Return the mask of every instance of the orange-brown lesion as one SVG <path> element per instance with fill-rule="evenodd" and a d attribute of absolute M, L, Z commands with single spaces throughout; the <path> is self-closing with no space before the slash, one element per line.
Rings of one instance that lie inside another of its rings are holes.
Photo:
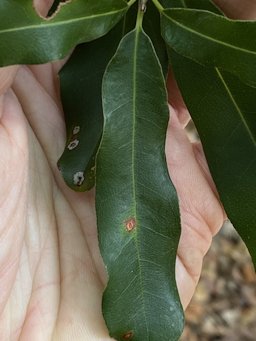
<path fill-rule="evenodd" d="M 123 340 L 132 340 L 132 339 L 134 335 L 132 331 L 130 331 L 126 333 L 123 335 Z"/>
<path fill-rule="evenodd" d="M 133 217 L 125 221 L 125 226 L 127 231 L 129 232 L 133 231 L 136 227 L 136 219 Z"/>

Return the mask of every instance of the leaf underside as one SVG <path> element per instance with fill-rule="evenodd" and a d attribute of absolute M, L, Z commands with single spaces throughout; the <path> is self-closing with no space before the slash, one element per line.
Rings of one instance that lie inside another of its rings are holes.
<path fill-rule="evenodd" d="M 105 119 L 103 137 L 97 158 L 96 177 L 96 203 L 100 248 L 109 276 L 109 281 L 103 297 L 103 313 L 111 336 L 118 340 L 131 339 L 135 341 L 178 340 L 183 328 L 183 310 L 180 303 L 175 281 L 175 260 L 180 231 L 180 224 L 178 202 L 176 192 L 169 178 L 164 151 L 166 130 L 169 116 L 164 78 L 156 54 L 148 37 L 142 30 L 137 28 L 124 37 L 117 51 L 106 71 L 103 81 L 103 106 Z"/>
<path fill-rule="evenodd" d="M 15 64 L 35 64 L 44 63 L 53 60 L 58 60 L 62 58 L 76 45 L 83 42 L 87 42 L 99 38 L 105 34 L 123 17 L 129 7 L 126 2 L 122 0 L 101 0 L 100 3 L 94 0 L 78 0 L 66 3 L 62 5 L 57 15 L 50 19 L 43 18 L 38 15 L 32 6 L 32 0 L 0 0 L 0 66 Z"/>
<path fill-rule="evenodd" d="M 256 266 L 256 250 L 255 246 L 256 234 L 256 218 L 255 214 L 256 200 L 255 196 L 256 190 L 256 104 L 256 89 L 243 83 L 235 76 L 216 67 L 205 67 L 170 50 L 171 63 L 181 92 L 200 136 L 211 172 L 222 202 L 229 218 L 247 246 L 253 261 Z"/>

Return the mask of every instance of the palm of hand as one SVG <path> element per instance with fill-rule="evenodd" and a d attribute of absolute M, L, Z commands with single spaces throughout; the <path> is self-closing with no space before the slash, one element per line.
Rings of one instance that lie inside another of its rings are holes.
<path fill-rule="evenodd" d="M 56 161 L 60 154 L 64 140 L 64 128 L 62 116 L 54 101 L 39 83 L 29 69 L 21 68 L 11 90 L 1 97 L 0 154 L 0 171 L 1 177 L 0 210 L 1 222 L 0 226 L 1 260 L 0 266 L 1 286 L 1 297 L 0 340 L 49 340 L 53 337 L 62 340 L 69 339 L 72 334 L 74 339 L 103 340 L 109 339 L 101 314 L 101 294 L 103 289 L 102 276 L 98 272 L 101 265 L 98 251 L 92 194 L 79 194 L 69 191 L 63 183 L 56 167 Z M 37 74 L 40 77 L 46 73 L 51 76 L 51 64 L 40 69 Z"/>
<path fill-rule="evenodd" d="M 31 68 L 21 67 L 9 90 L 3 89 L 0 101 L 0 169 L 1 181 L 0 204 L 0 293 L 0 340 L 89 340 L 110 340 L 101 312 L 101 299 L 106 277 L 98 248 L 93 193 L 80 194 L 72 192 L 64 184 L 56 167 L 56 162 L 63 149 L 65 137 L 65 128 L 54 85 L 56 80 L 56 67 L 50 64 Z M 212 236 L 221 226 L 224 216 L 199 147 L 190 144 L 173 110 L 173 118 L 167 140 L 167 158 L 171 176 L 179 194 L 182 222 L 182 233 L 177 258 L 176 275 L 183 306 L 186 307 L 193 293 L 200 274 L 202 259 L 210 245 Z M 7 73 L 0 69 L 0 83 L 4 85 L 3 78 Z"/>

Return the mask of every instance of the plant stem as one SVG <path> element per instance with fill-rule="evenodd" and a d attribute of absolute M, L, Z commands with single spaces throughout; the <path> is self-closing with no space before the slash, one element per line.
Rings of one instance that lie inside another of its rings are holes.
<path fill-rule="evenodd" d="M 152 0 L 154 4 L 160 13 L 161 12 L 165 9 L 164 8 L 160 3 L 158 0 Z"/>
<path fill-rule="evenodd" d="M 136 27 L 137 29 L 142 27 L 142 24 L 144 13 L 146 9 L 146 4 L 147 0 L 139 0 L 138 9 L 136 24 Z"/>

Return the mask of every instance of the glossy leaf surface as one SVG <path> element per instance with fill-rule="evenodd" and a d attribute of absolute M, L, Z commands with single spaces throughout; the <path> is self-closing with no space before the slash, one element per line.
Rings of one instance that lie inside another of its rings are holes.
<path fill-rule="evenodd" d="M 65 119 L 67 130 L 67 142 L 65 150 L 58 164 L 66 183 L 75 190 L 80 191 L 88 190 L 94 185 L 95 179 L 95 157 L 98 150 L 103 128 L 102 95 L 102 78 L 108 63 L 113 56 L 122 37 L 123 23 L 121 22 L 105 36 L 92 42 L 82 44 L 77 47 L 67 63 L 61 71 L 60 76 L 61 92 L 62 102 L 65 114 Z M 76 176 L 79 173 L 82 179 L 77 183 Z M 74 130 L 79 130 L 77 134 L 74 134 Z M 74 147 L 72 149 L 72 142 Z"/>
<path fill-rule="evenodd" d="M 167 76 L 168 68 L 168 57 L 164 40 L 163 39 L 161 34 L 160 19 L 160 15 L 156 8 L 152 2 L 153 1 L 149 1 L 147 4 L 147 8 L 146 12 L 144 16 L 143 24 L 143 28 L 146 34 L 150 37 L 151 41 L 153 44 L 158 58 L 162 67 L 163 73 L 165 77 Z"/>
<path fill-rule="evenodd" d="M 127 3 L 122 0 L 101 0 L 100 2 L 93 0 L 77 0 L 63 4 L 57 14 L 50 19 L 46 19 L 38 16 L 33 7 L 31 0 L 0 0 L 0 66 L 15 64 L 31 64 L 44 63 L 53 60 L 61 59 L 69 52 L 71 48 L 80 43 L 93 40 L 105 34 L 118 22 L 128 9 Z"/>
<path fill-rule="evenodd" d="M 161 4 L 162 4 L 164 8 L 185 8 L 196 9 L 207 10 L 213 13 L 220 14 L 221 14 L 221 12 L 219 8 L 217 8 L 215 4 L 210 0 L 161 0 Z"/>
<path fill-rule="evenodd" d="M 136 19 L 137 9 L 137 2 L 127 14 L 125 20 L 123 20 L 105 36 L 92 42 L 79 45 L 74 52 L 60 74 L 61 94 L 64 111 L 67 130 L 67 142 L 65 150 L 58 163 L 59 167 L 66 182 L 71 188 L 77 191 L 82 191 L 90 189 L 94 185 L 95 171 L 95 158 L 102 134 L 103 126 L 103 117 L 101 96 L 102 78 L 108 63 L 113 56 L 124 32 L 127 32 L 134 28 Z M 168 63 L 168 59 L 165 45 L 161 36 L 159 14 L 154 5 L 149 2 L 143 24 L 145 30 L 152 38 L 165 75 L 167 75 Z M 79 127 L 79 134 L 73 134 L 75 127 Z M 81 175 L 80 181 L 77 181 L 77 174 Z M 74 148 L 70 150 L 70 146 L 72 146 L 72 140 Z"/>
<path fill-rule="evenodd" d="M 256 68 L 256 41 L 254 38 L 256 31 L 256 22 L 250 21 L 235 21 L 208 11 L 191 9 L 181 9 L 175 8 L 171 10 L 167 9 L 162 12 L 162 33 L 164 38 L 168 45 L 178 53 L 202 64 L 220 67 L 230 72 L 235 74 L 245 82 L 256 87 L 256 73 L 251 71 Z"/>
<path fill-rule="evenodd" d="M 178 202 L 176 192 L 169 178 L 165 157 L 165 138 L 169 115 L 165 82 L 157 56 L 147 35 L 139 27 L 125 36 L 106 71 L 103 82 L 103 106 L 105 119 L 103 136 L 97 160 L 96 175 L 96 197 L 97 219 L 101 252 L 108 271 L 109 281 L 103 297 L 103 313 L 111 335 L 117 340 L 150 341 L 177 340 L 182 332 L 183 324 L 183 312 L 179 299 L 175 281 L 175 260 L 180 231 L 180 224 Z"/>
<path fill-rule="evenodd" d="M 255 246 L 256 234 L 256 224 L 255 211 L 256 201 L 255 197 L 256 189 L 256 119 L 256 89 L 244 84 L 236 77 L 217 68 L 209 68 L 196 63 L 172 51 L 170 53 L 171 61 L 178 84 L 200 136 L 211 172 L 225 209 L 234 226 L 246 244 L 252 257 L 254 264 L 256 264 L 256 250 Z"/>

